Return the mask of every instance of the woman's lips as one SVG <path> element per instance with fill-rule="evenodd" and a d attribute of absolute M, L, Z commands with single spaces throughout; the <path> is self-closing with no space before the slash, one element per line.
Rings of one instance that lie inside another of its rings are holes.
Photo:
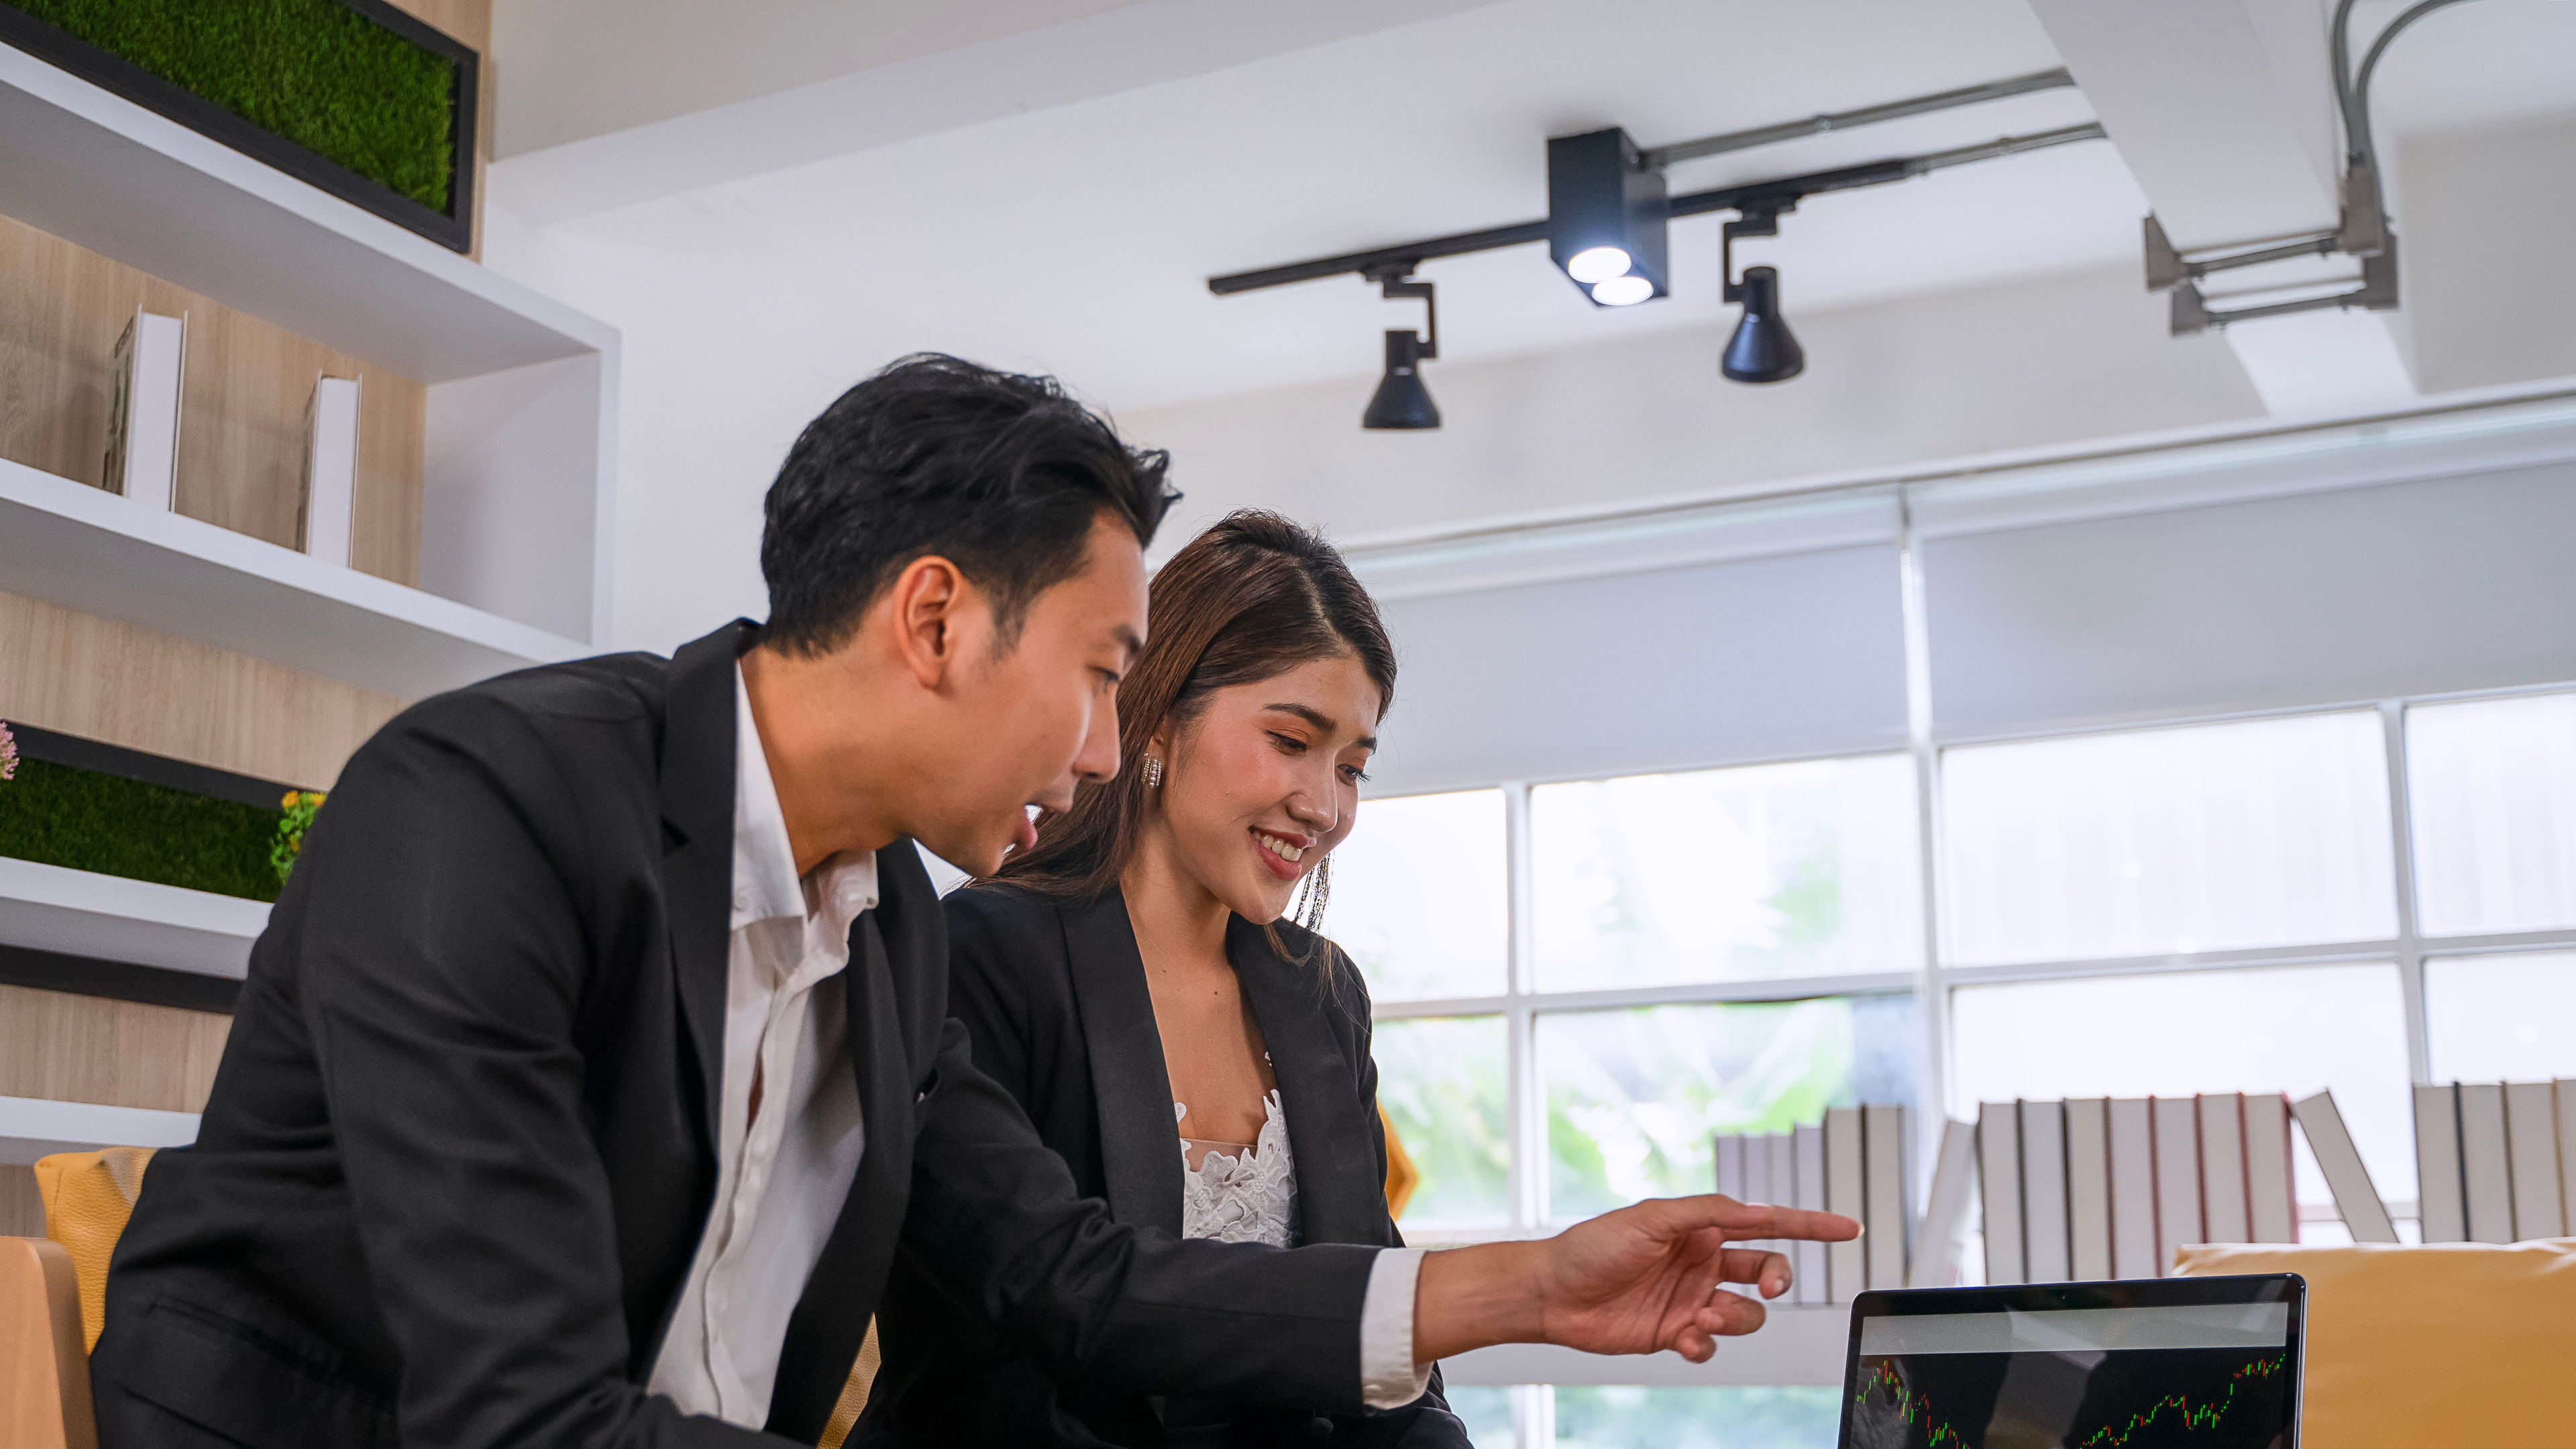
<path fill-rule="evenodd" d="M 1285 837 L 1272 835 L 1256 827 L 1248 829 L 1251 847 L 1275 878 L 1284 882 L 1298 880 L 1304 869 L 1301 863 L 1289 861 L 1274 851 L 1265 843 L 1266 839 L 1277 840 L 1294 848 L 1303 849 Z"/>

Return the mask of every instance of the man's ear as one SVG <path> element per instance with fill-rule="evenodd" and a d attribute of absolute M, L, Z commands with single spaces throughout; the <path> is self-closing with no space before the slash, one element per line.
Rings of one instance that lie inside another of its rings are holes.
<path fill-rule="evenodd" d="M 895 647 L 903 666 L 924 689 L 938 690 L 968 652 L 985 626 L 980 592 L 954 563 L 934 554 L 913 560 L 899 574 L 886 595 Z"/>

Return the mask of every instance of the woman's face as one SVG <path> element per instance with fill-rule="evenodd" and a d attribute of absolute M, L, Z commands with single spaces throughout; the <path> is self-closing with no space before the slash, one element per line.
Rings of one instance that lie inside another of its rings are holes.
<path fill-rule="evenodd" d="M 1301 878 L 1347 836 L 1354 822 L 1359 782 L 1373 750 L 1382 700 L 1358 659 L 1343 655 L 1310 661 L 1273 678 L 1215 691 L 1189 726 L 1159 734 L 1148 748 L 1165 763 L 1162 786 L 1153 793 L 1180 868 L 1232 911 L 1257 924 L 1275 920 L 1288 909 Z"/>

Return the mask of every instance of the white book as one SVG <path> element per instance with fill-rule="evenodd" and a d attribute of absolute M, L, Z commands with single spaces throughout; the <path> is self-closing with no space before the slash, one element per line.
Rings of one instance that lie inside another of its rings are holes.
<path fill-rule="evenodd" d="M 1785 1131 L 1768 1135 L 1765 1142 L 1769 1157 L 1770 1203 L 1781 1206 L 1796 1206 L 1794 1134 Z M 1789 1257 L 1794 1274 L 1795 1265 L 1795 1239 L 1772 1239 L 1767 1245 L 1769 1249 Z"/>
<path fill-rule="evenodd" d="M 2111 1241 L 2111 1182 L 2107 1101 L 2100 1098 L 2082 1098 L 2065 1101 L 2070 1274 L 2077 1282 L 2102 1280 L 2113 1277 Z"/>
<path fill-rule="evenodd" d="M 2106 1102 L 2110 1156 L 2112 1271 L 2116 1278 L 2159 1277 L 2157 1262 L 2156 1180 L 2151 1098 L 2117 1098 Z"/>
<path fill-rule="evenodd" d="M 2204 1094 L 2197 1098 L 2202 1188 L 2202 1209 L 2206 1241 L 2217 1243 L 2245 1243 L 2251 1240 L 2242 1096 L 2235 1094 Z"/>
<path fill-rule="evenodd" d="M 2069 1245 L 2069 1212 L 2064 1145 L 2066 1120 L 2062 1101 L 2021 1101 L 2019 1105 L 2025 1282 L 2036 1283 L 2065 1282 L 2070 1276 Z"/>
<path fill-rule="evenodd" d="M 2025 1238 L 2023 1225 L 2018 1112 L 2013 1102 L 1992 1102 L 1980 1104 L 1977 1131 L 1986 1284 L 1995 1285 L 2026 1282 Z"/>
<path fill-rule="evenodd" d="M 173 505 L 184 377 L 186 320 L 138 311 L 116 344 L 107 446 L 101 486 L 145 507 L 167 512 Z"/>
<path fill-rule="evenodd" d="M 2195 1098 L 2151 1098 L 2155 1151 L 2157 1234 L 2156 1276 L 2170 1276 L 2175 1269 L 2175 1252 L 2183 1245 L 2208 1241 L 2202 1219 L 2197 1115 Z"/>
<path fill-rule="evenodd" d="M 2247 1096 L 2242 1103 L 2249 1213 L 2249 1241 L 2261 1243 L 2292 1243 L 2298 1241 L 2294 1172 L 2289 1132 L 2290 1112 L 2287 1097 L 2277 1094 Z"/>
<path fill-rule="evenodd" d="M 2352 1240 L 2357 1243 L 2393 1243 L 2399 1241 L 2391 1218 L 2329 1090 L 2295 1102 L 2293 1110 Z"/>
<path fill-rule="evenodd" d="M 1819 1211 L 1826 1210 L 1825 1157 L 1822 1126 L 1810 1125 L 1794 1129 L 1795 1187 L 1793 1205 L 1802 1209 Z M 1803 1240 L 1796 1243 L 1794 1254 L 1795 1286 L 1793 1301 L 1803 1304 L 1822 1304 L 1828 1301 L 1825 1243 Z"/>
<path fill-rule="evenodd" d="M 1862 1108 L 1866 1154 L 1867 1232 L 1862 1241 L 1866 1249 L 1868 1285 L 1874 1289 L 1903 1287 L 1910 1227 L 1906 1109 L 1896 1104 L 1868 1104 Z"/>
<path fill-rule="evenodd" d="M 2549 1082 L 2507 1084 L 2504 1090 L 2508 1155 L 2511 1179 L 2515 1241 L 2527 1241 L 2560 1237 L 2566 1230 L 2558 1170 L 2557 1126 L 2553 1087 Z"/>
<path fill-rule="evenodd" d="M 1977 1171 L 1975 1124 L 1952 1119 L 1945 1121 L 1922 1219 L 1917 1229 L 1907 1283 L 1908 1287 L 1951 1287 L 1957 1282 L 1959 1252 Z"/>
<path fill-rule="evenodd" d="M 2503 1087 L 2499 1083 L 2473 1084 L 2458 1084 L 2461 1162 L 2470 1242 L 2503 1243 L 2513 1242 L 2512 1193 L 2505 1126 Z"/>
<path fill-rule="evenodd" d="M 2416 1085 L 2414 1093 L 2421 1240 L 2428 1244 L 2466 1241 L 2467 1223 L 2459 1147 L 2457 1088 L 2448 1084 Z"/>
<path fill-rule="evenodd" d="M 1861 1111 L 1857 1108 L 1831 1108 L 1826 1112 L 1825 1131 L 1827 1210 L 1866 1223 L 1865 1146 Z M 1827 1245 L 1827 1283 L 1830 1302 L 1849 1303 L 1866 1287 L 1866 1238 Z"/>
<path fill-rule="evenodd" d="M 1747 1134 L 1744 1141 L 1745 1202 L 1769 1205 L 1777 1201 L 1770 1183 L 1771 1158 L 1769 1153 L 1768 1134 Z M 1768 1252 L 1775 1245 L 1769 1238 L 1743 1241 L 1742 1247 Z"/>
<path fill-rule="evenodd" d="M 1745 1192 L 1744 1163 L 1744 1138 L 1738 1134 L 1717 1134 L 1714 1140 L 1715 1192 L 1741 1202 L 1750 1201 Z"/>
<path fill-rule="evenodd" d="M 360 381 L 324 376 L 318 379 L 306 413 L 307 441 L 298 532 L 299 547 L 311 557 L 345 568 L 350 564 L 359 427 Z"/>
<path fill-rule="evenodd" d="M 2558 1163 L 2561 1185 L 2562 1209 L 2568 1220 L 2568 1233 L 2576 1236 L 2576 1079 L 2560 1079 L 2554 1085 L 2558 1139 Z"/>

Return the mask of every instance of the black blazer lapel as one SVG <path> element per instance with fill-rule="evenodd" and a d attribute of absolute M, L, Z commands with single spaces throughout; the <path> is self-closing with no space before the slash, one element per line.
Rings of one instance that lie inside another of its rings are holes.
<path fill-rule="evenodd" d="M 845 981 L 849 1018 L 848 1033 L 866 1138 L 855 1180 L 789 1321 L 775 1379 L 767 1431 L 807 1444 L 819 1439 L 854 1363 L 886 1279 L 905 1216 L 912 1170 L 917 1098 L 936 1087 L 935 1080 L 915 1081 L 935 1057 L 938 1023 L 945 1014 L 945 936 L 936 895 L 912 841 L 902 838 L 877 853 L 880 905 L 853 922 Z M 933 985 L 939 989 L 935 1003 L 904 1000 Z M 912 1026 L 926 1026 L 929 1035 L 916 1042 Z"/>
<path fill-rule="evenodd" d="M 757 625 L 738 620 L 677 650 L 670 670 L 660 768 L 665 847 L 662 868 L 673 967 L 698 1078 L 704 1148 L 711 1163 L 716 1151 L 722 1067 L 721 1048 L 729 949 L 733 821 L 737 767 L 735 661 L 757 639 Z"/>
<path fill-rule="evenodd" d="M 1121 893 L 1114 889 L 1091 903 L 1062 907 L 1074 996 L 1090 1067 L 1109 1202 L 1116 1221 L 1158 1227 L 1177 1236 L 1182 1231 L 1183 1164 L 1169 1078 L 1141 958 Z"/>
<path fill-rule="evenodd" d="M 1273 950 L 1263 929 L 1237 916 L 1229 919 L 1227 953 L 1262 1032 L 1282 1098 L 1294 1161 L 1302 1242 L 1384 1243 L 1386 1211 L 1374 1120 L 1359 1095 L 1357 1066 L 1343 1054 L 1325 1013 L 1326 987 L 1320 976 L 1321 962 L 1289 962 Z"/>

